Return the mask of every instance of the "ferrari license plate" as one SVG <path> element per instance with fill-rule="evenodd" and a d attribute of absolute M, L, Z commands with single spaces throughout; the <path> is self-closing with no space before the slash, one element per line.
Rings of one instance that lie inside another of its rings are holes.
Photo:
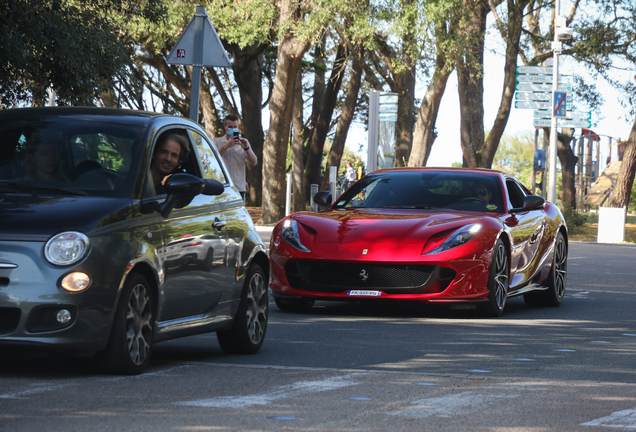
<path fill-rule="evenodd" d="M 351 290 L 347 292 L 348 297 L 349 296 L 381 296 L 382 292 L 381 291 L 369 290 Z"/>

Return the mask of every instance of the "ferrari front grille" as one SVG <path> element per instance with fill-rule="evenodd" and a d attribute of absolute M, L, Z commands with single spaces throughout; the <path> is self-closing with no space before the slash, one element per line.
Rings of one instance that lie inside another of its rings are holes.
<path fill-rule="evenodd" d="M 426 292 L 426 288 L 438 278 L 432 277 L 439 267 L 428 265 L 409 265 L 366 263 L 349 263 L 314 261 L 292 261 L 287 264 L 286 269 L 287 278 L 292 288 L 308 291 L 321 292 L 340 292 L 346 289 L 368 289 L 383 290 L 394 294 Z"/>

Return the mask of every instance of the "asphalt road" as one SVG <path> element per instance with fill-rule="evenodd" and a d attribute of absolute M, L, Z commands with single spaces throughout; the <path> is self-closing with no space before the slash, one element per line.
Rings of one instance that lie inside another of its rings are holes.
<path fill-rule="evenodd" d="M 0 365 L 0 431 L 63 430 L 179 430 L 244 431 L 279 430 L 308 431 L 417 431 L 429 430 L 468 431 L 561 431 L 636 430 L 636 325 L 633 312 L 636 288 L 633 272 L 636 248 L 627 246 L 570 243 L 568 287 L 563 305 L 558 308 L 528 308 L 521 298 L 510 299 L 503 318 L 485 319 L 470 310 L 450 310 L 405 304 L 319 302 L 308 314 L 284 313 L 272 303 L 267 337 L 261 352 L 252 356 L 230 356 L 223 354 L 213 334 L 156 344 L 154 360 L 148 373 L 137 377 L 100 376 L 85 359 L 4 360 Z"/>

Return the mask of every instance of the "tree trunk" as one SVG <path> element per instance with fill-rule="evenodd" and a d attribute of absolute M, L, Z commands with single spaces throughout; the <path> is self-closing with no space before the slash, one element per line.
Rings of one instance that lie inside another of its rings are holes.
<path fill-rule="evenodd" d="M 320 112 L 316 126 L 311 136 L 311 140 L 308 146 L 308 152 L 307 161 L 305 167 L 305 185 L 310 187 L 311 184 L 321 184 L 321 169 L 323 150 L 326 138 L 331 126 L 330 124 L 337 101 L 347 62 L 347 51 L 344 40 L 341 40 L 338 47 L 331 74 L 326 90 L 322 108 Z"/>
<path fill-rule="evenodd" d="M 220 120 L 218 114 L 212 95 L 208 79 L 202 79 L 201 82 L 202 90 L 200 94 L 200 107 L 204 123 L 204 127 L 207 134 L 212 137 L 216 137 L 217 126 Z"/>
<path fill-rule="evenodd" d="M 408 162 L 408 166 L 413 167 L 425 166 L 431 151 L 433 143 L 436 138 L 435 125 L 438 114 L 441 101 L 444 93 L 448 78 L 453 70 L 453 66 L 448 62 L 442 54 L 438 51 L 435 70 L 424 97 L 421 104 L 415 128 L 412 149 Z"/>
<path fill-rule="evenodd" d="M 293 188 L 293 212 L 305 210 L 307 201 L 305 196 L 303 184 L 304 175 L 303 138 L 303 130 L 304 126 L 303 113 L 304 104 L 303 100 L 302 83 L 302 70 L 297 73 L 296 88 L 294 99 L 294 110 L 292 122 L 292 129 L 293 133 L 292 138 L 291 152 L 292 164 Z"/>
<path fill-rule="evenodd" d="M 399 167 L 407 166 L 411 151 L 415 121 L 414 111 L 416 74 L 416 67 L 414 64 L 413 68 L 398 74 L 395 78 L 395 90 L 398 94 L 397 121 L 395 126 L 396 144 L 395 164 Z"/>
<path fill-rule="evenodd" d="M 506 50 L 504 70 L 504 82 L 501 100 L 494 123 L 490 130 L 487 138 L 481 153 L 481 167 L 491 168 L 496 153 L 508 121 L 515 91 L 516 79 L 517 60 L 519 56 L 519 43 L 523 26 L 524 10 L 529 0 L 508 0 L 507 4 L 508 18 L 502 35 L 506 43 Z"/>
<path fill-rule="evenodd" d="M 607 206 L 616 208 L 629 207 L 631 196 L 631 192 L 633 185 L 636 172 L 636 120 L 635 120 L 626 146 L 616 184 L 613 189 Z"/>
<path fill-rule="evenodd" d="M 241 117 L 242 121 L 241 133 L 248 139 L 253 150 L 259 160 L 256 166 L 246 165 L 246 179 L 249 184 L 249 193 L 245 200 L 257 206 L 261 205 L 263 185 L 263 152 L 264 134 L 262 120 L 262 53 L 266 47 L 258 46 L 232 50 L 233 57 L 235 61 L 233 67 L 234 76 L 239 89 L 242 113 Z"/>
<path fill-rule="evenodd" d="M 457 62 L 458 88 L 459 93 L 461 122 L 460 123 L 460 138 L 464 161 L 464 166 L 473 167 L 484 167 L 481 157 L 481 152 L 484 145 L 484 134 L 483 83 L 483 61 L 486 19 L 488 12 L 488 2 L 483 0 L 472 0 L 465 3 L 470 13 L 469 21 L 463 24 L 462 32 L 465 36 L 466 46 L 464 54 Z"/>
<path fill-rule="evenodd" d="M 361 62 L 361 53 L 352 57 L 352 69 L 346 99 L 339 118 L 335 136 L 328 157 L 326 166 L 340 166 L 341 159 L 344 151 L 348 131 L 354 115 L 359 92 L 361 86 L 363 70 Z M 328 189 L 329 178 L 327 168 L 324 172 L 320 189 L 324 190 Z"/>
<path fill-rule="evenodd" d="M 278 50 L 278 60 L 273 91 L 270 103 L 270 127 L 263 148 L 263 193 L 262 214 L 259 223 L 264 224 L 271 224 L 276 223 L 284 217 L 285 189 L 286 158 L 289 141 L 290 126 L 292 118 L 297 75 L 300 69 L 303 55 L 310 48 L 311 38 L 306 37 L 302 39 L 297 38 L 289 31 L 279 39 Z M 280 26 L 286 25 L 293 20 L 302 18 L 295 18 L 299 5 L 291 0 L 281 0 Z"/>
<path fill-rule="evenodd" d="M 573 136 L 574 130 L 569 128 L 564 128 L 564 133 L 559 133 L 557 141 L 557 155 L 561 164 L 562 180 L 562 194 L 561 199 L 563 210 L 572 210 L 576 209 L 576 191 L 575 186 L 576 180 L 575 173 L 575 169 L 578 159 L 575 155 L 570 145 L 573 140 Z"/>

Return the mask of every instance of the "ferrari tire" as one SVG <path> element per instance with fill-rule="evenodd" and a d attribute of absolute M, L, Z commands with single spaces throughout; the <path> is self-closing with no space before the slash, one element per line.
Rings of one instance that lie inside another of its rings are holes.
<path fill-rule="evenodd" d="M 154 311 L 154 300 L 152 291 L 145 277 L 138 273 L 132 273 L 125 282 L 115 314 L 110 338 L 105 350 L 98 354 L 98 360 L 103 369 L 111 373 L 126 375 L 136 375 L 141 373 L 147 368 L 151 358 L 153 341 Z"/>
<path fill-rule="evenodd" d="M 548 279 L 547 289 L 542 291 L 537 291 L 524 294 L 524 300 L 528 306 L 545 306 L 556 307 L 560 306 L 564 298 L 567 278 L 567 245 L 563 234 L 559 232 L 556 239 L 554 249 L 553 260 Z"/>
<path fill-rule="evenodd" d="M 217 338 L 221 347 L 226 353 L 235 354 L 255 354 L 261 347 L 265 337 L 268 319 L 268 300 L 267 279 L 261 266 L 254 263 L 249 268 L 241 295 L 239 307 L 232 327 L 228 330 L 222 331 L 217 331 Z"/>
<path fill-rule="evenodd" d="M 489 294 L 488 295 L 488 300 L 481 308 L 484 315 L 492 317 L 498 317 L 502 315 L 505 307 L 508 293 L 509 283 L 509 266 L 508 253 L 505 245 L 501 239 L 498 239 L 493 250 L 493 256 L 489 274 L 488 285 Z"/>
<path fill-rule="evenodd" d="M 275 298 L 275 302 L 278 308 L 283 311 L 288 312 L 308 312 L 313 306 L 315 301 L 306 299 L 289 299 Z"/>

